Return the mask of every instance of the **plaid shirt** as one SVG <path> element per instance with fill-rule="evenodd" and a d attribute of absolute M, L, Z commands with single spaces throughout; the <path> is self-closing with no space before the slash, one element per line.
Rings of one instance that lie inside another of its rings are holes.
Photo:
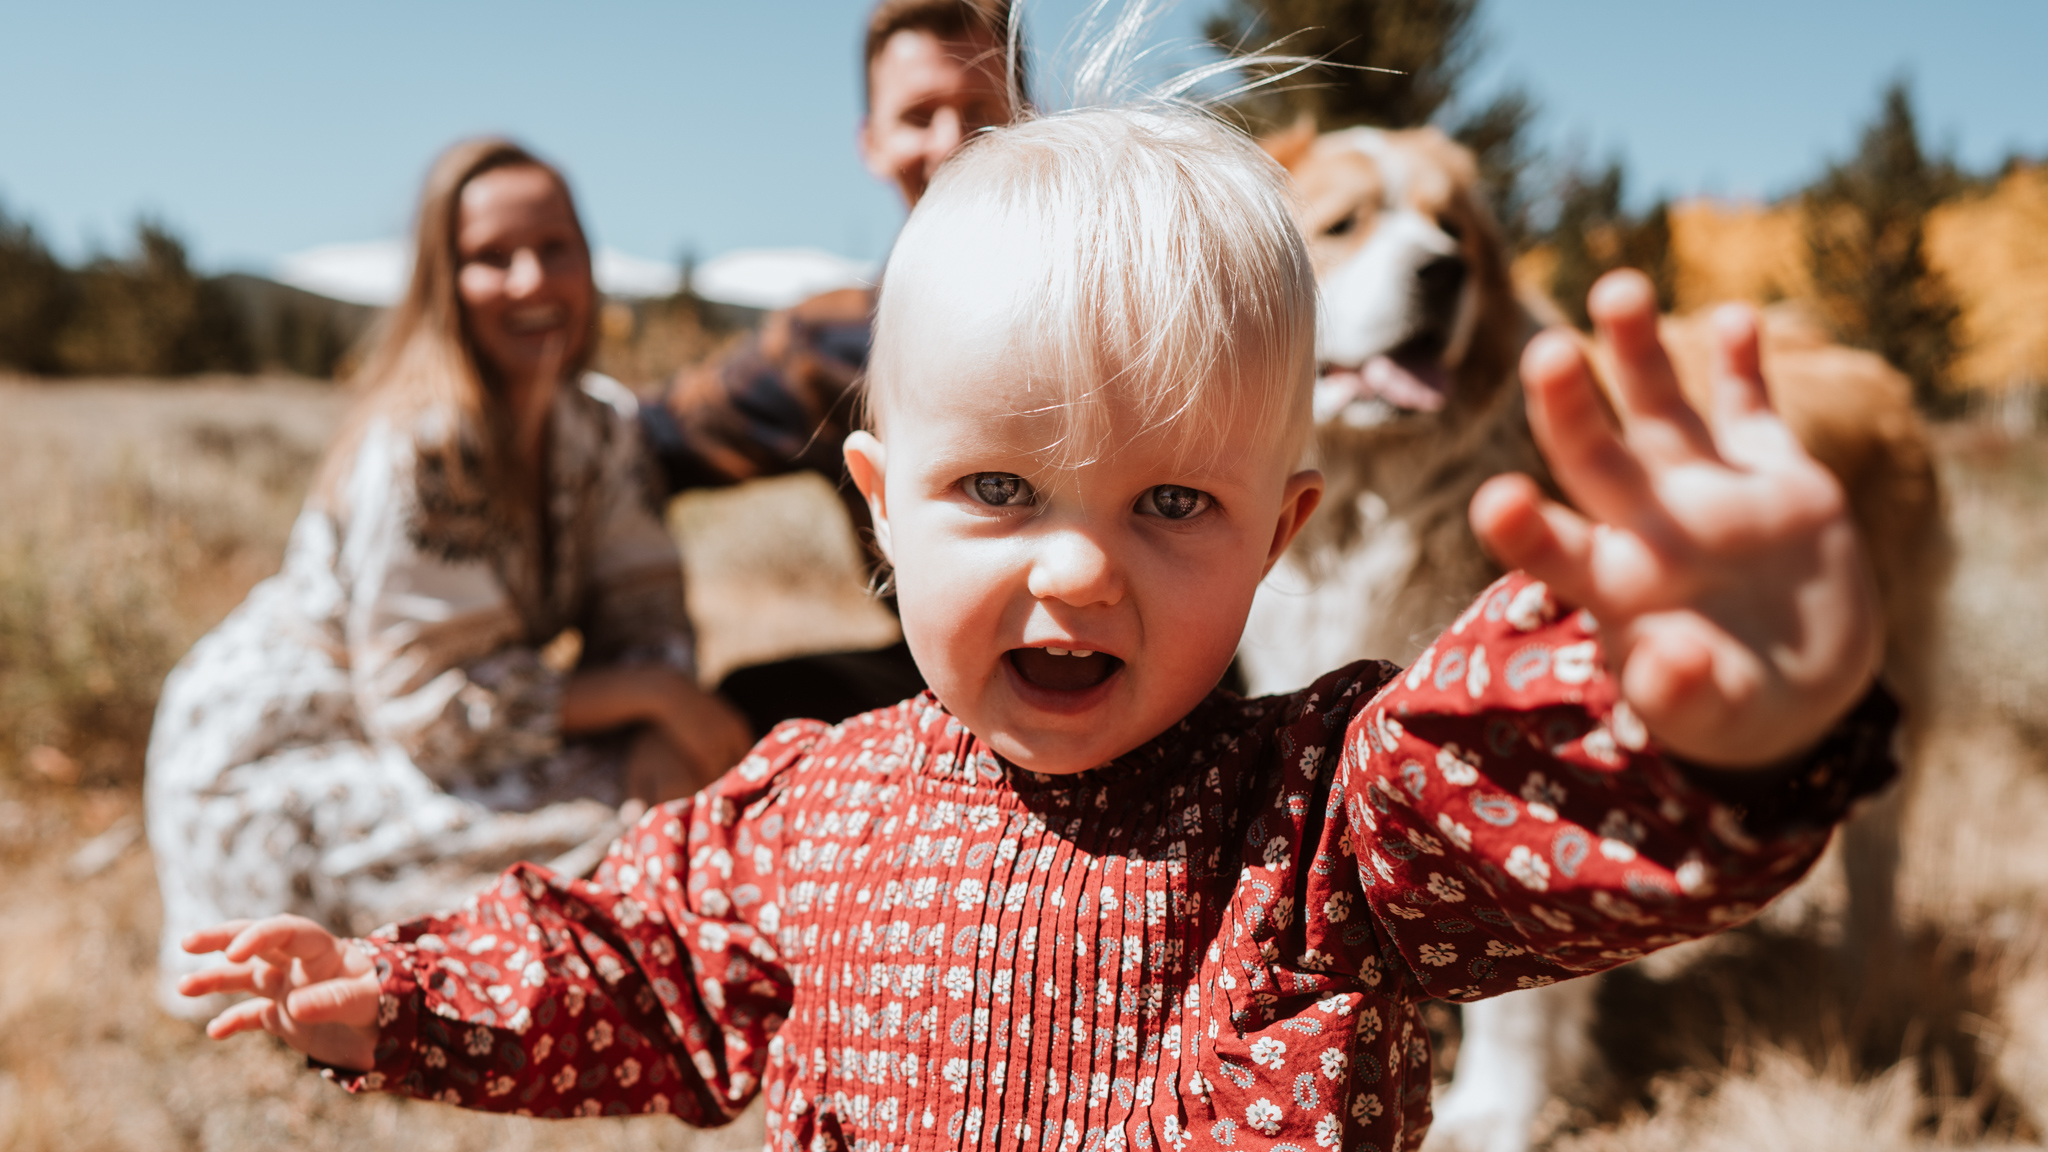
<path fill-rule="evenodd" d="M 648 444 L 671 494 L 695 488 L 727 486 L 751 479 L 810 469 L 838 481 L 845 478 L 840 446 L 856 421 L 856 400 L 870 345 L 876 290 L 853 288 L 824 293 L 787 310 L 771 314 L 759 332 L 726 355 L 678 374 L 661 403 L 642 405 L 642 424 Z"/>

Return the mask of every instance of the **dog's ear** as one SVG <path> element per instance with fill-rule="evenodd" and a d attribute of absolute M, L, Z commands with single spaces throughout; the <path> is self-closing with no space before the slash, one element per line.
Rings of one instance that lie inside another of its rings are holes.
<path fill-rule="evenodd" d="M 1303 113 L 1288 127 L 1260 137 L 1257 143 L 1282 167 L 1291 171 L 1302 161 L 1318 136 L 1317 124 L 1311 114 Z"/>

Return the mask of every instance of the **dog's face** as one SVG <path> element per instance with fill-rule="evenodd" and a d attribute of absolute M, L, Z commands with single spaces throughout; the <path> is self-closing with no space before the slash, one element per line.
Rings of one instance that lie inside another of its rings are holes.
<path fill-rule="evenodd" d="M 1507 376 L 1521 328 L 1497 228 L 1476 194 L 1476 168 L 1470 153 L 1434 129 L 1391 131 L 1361 128 L 1316 135 L 1306 122 L 1263 142 L 1291 175 L 1302 200 L 1301 219 L 1322 293 L 1315 410 L 1318 427 L 1331 430 L 1434 426 L 1488 404 Z"/>

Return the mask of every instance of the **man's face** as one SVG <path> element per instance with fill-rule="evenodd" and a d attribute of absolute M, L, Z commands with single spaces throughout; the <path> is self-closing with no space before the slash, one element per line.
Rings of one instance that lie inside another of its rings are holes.
<path fill-rule="evenodd" d="M 1148 432 L 1127 404 L 1112 399 L 1107 441 L 1078 466 L 1062 465 L 1051 449 L 1063 433 L 1058 415 L 1009 362 L 1005 262 L 1030 275 L 1032 261 L 979 250 L 968 260 L 980 274 L 919 284 L 917 313 L 904 315 L 919 356 L 878 400 L 879 434 L 857 433 L 848 440 L 848 466 L 873 511 L 878 538 L 893 563 L 905 638 L 939 701 L 995 751 L 1020 767 L 1044 773 L 1076 773 L 1109 761 L 1168 729 L 1212 691 L 1233 657 L 1257 584 L 1315 505 L 1323 482 L 1315 472 L 1292 472 L 1294 453 L 1281 434 L 1266 442 L 1191 443 L 1185 430 L 1154 425 Z"/>
<path fill-rule="evenodd" d="M 895 32 L 885 43 L 868 68 L 870 111 L 857 137 L 864 165 L 879 179 L 895 184 L 909 206 L 915 206 L 940 163 L 975 130 L 1009 123 L 1013 113 L 1007 88 L 1005 47 L 986 35 L 943 41 L 928 31 L 912 29 Z"/>

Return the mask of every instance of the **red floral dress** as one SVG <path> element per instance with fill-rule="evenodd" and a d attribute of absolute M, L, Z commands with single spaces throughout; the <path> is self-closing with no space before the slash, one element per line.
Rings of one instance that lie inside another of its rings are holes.
<path fill-rule="evenodd" d="M 723 1123 L 765 1090 L 772 1149 L 1411 1149 L 1429 1125 L 1430 1055 L 1417 1001 L 1472 999 L 1603 969 L 1745 919 L 1807 868 L 1850 799 L 1885 781 L 1893 708 L 1875 693 L 1795 770 L 1737 778 L 1749 802 L 1656 754 L 1604 675 L 1589 617 L 1554 606 L 1542 586 L 1512 575 L 1494 586 L 1406 672 L 1378 662 L 1350 665 L 1296 695 L 1250 700 L 1219 692 L 1150 744 L 1104 767 L 1071 777 L 1042 777 L 1004 764 L 928 695 L 839 725 L 786 723 L 707 793 L 647 814 L 587 883 L 521 865 L 461 911 L 385 930 L 367 942 L 385 989 L 377 1068 L 346 1083 L 481 1108 L 550 1116 L 669 1112 L 695 1124 Z"/>

